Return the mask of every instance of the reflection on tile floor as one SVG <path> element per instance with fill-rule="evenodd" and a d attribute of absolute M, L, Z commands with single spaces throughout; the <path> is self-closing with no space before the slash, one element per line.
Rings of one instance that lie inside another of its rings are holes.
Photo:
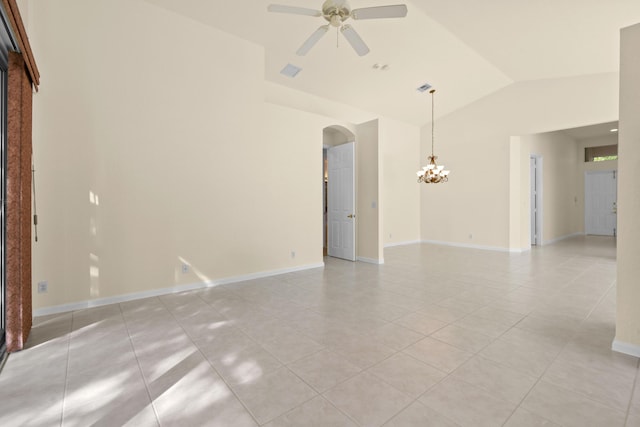
<path fill-rule="evenodd" d="M 384 266 L 325 258 L 325 268 L 37 318 L 26 350 L 11 355 L 0 375 L 0 426 L 172 426 L 531 426 L 640 426 L 640 386 L 637 380 L 638 359 L 610 351 L 615 331 L 615 242 L 611 238 L 577 237 L 519 255 L 430 245 L 411 245 L 386 249 Z"/>

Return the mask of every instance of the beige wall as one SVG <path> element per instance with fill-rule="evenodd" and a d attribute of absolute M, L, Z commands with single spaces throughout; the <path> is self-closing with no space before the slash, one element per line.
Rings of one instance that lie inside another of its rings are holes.
<path fill-rule="evenodd" d="M 521 234 L 520 227 L 510 228 L 522 206 L 518 200 L 512 203 L 511 196 L 519 196 L 510 183 L 511 165 L 511 136 L 527 135 L 616 120 L 618 115 L 617 106 L 618 77 L 615 73 L 525 82 L 514 84 L 446 116 L 436 119 L 436 136 L 435 153 L 451 172 L 448 183 L 421 187 L 421 231 L 423 239 L 507 250 L 511 248 L 512 233 Z M 422 129 L 422 159 L 430 153 L 430 130 L 427 126 Z M 521 239 L 513 237 L 514 242 Z"/>
<path fill-rule="evenodd" d="M 621 30 L 620 120 L 619 140 L 618 225 L 617 258 L 618 262 L 617 281 L 617 305 L 616 336 L 613 349 L 640 356 L 640 288 L 639 284 L 640 272 L 640 262 L 638 262 L 640 251 L 640 194 L 638 187 L 640 180 L 640 106 L 640 57 L 640 24 Z"/>
<path fill-rule="evenodd" d="M 381 225 L 380 220 L 379 174 L 378 153 L 379 131 L 379 120 L 374 120 L 357 126 L 356 153 L 357 211 L 356 215 L 357 231 L 357 257 L 370 262 L 383 262 L 383 257 L 380 230 Z"/>
<path fill-rule="evenodd" d="M 263 51 L 259 47 L 138 1 L 90 2 L 54 1 L 30 3 L 31 37 L 43 76 L 43 86 L 34 101 L 34 144 L 39 196 L 40 240 L 34 249 L 34 282 L 48 280 L 49 293 L 34 295 L 35 307 L 45 307 L 267 271 L 322 263 L 321 168 L 322 130 L 328 119 L 297 111 L 293 121 L 291 111 L 263 102 Z M 181 263 L 190 264 L 190 273 L 181 274 Z"/>
<path fill-rule="evenodd" d="M 524 164 L 527 156 L 528 148 L 523 146 L 522 137 L 518 136 L 511 136 L 509 144 L 509 249 L 514 252 L 528 250 L 530 247 L 530 233 L 527 229 L 525 224 L 528 224 L 529 215 L 528 210 L 529 202 L 527 202 L 529 189 L 527 183 L 529 182 L 525 175 L 525 171 L 529 166 Z"/>
<path fill-rule="evenodd" d="M 136 292 L 257 271 L 321 262 L 321 230 L 289 240 L 289 230 L 304 216 L 320 215 L 321 198 L 300 190 L 304 181 L 319 191 L 320 161 L 314 162 L 317 179 L 309 177 L 313 169 L 285 163 L 284 156 L 274 155 L 273 144 L 289 149 L 304 162 L 321 156 L 321 132 L 315 134 L 315 143 L 296 144 L 309 135 L 283 141 L 267 123 L 281 118 L 277 111 L 264 108 L 262 87 L 263 49 L 138 1 L 85 2 L 70 1 L 30 2 L 31 38 L 43 77 L 43 86 L 34 99 L 34 146 L 39 194 L 40 240 L 34 249 L 34 281 L 48 280 L 50 293 L 34 296 L 36 308 Z M 264 182 L 279 182 L 279 194 L 302 194 L 301 206 L 309 207 L 303 216 L 290 208 L 273 229 L 299 252 L 294 264 L 288 251 L 269 247 L 274 238 L 255 224 L 258 211 L 262 222 L 278 216 L 263 208 L 275 194 L 264 189 Z M 182 262 L 192 265 L 190 274 L 179 273 Z M 246 126 L 245 116 L 252 117 L 252 126 Z M 315 250 L 308 249 L 309 242 L 316 242 Z M 304 170 L 297 180 L 281 178 L 299 175 Z"/>
<path fill-rule="evenodd" d="M 579 194 L 578 177 L 579 162 L 576 153 L 576 141 L 561 131 L 524 136 L 522 139 L 523 151 L 521 158 L 521 176 L 522 190 L 521 207 L 521 243 L 523 248 L 530 246 L 530 190 L 531 186 L 530 177 L 530 157 L 535 156 L 542 159 L 542 245 L 576 234 L 580 231 L 579 219 L 581 215 L 578 203 Z"/>
<path fill-rule="evenodd" d="M 420 241 L 420 186 L 416 181 L 415 172 L 421 167 L 420 150 L 420 130 L 417 126 L 408 125 L 391 119 L 382 119 L 380 127 L 381 134 L 380 141 L 380 163 L 382 167 L 381 187 L 384 201 L 383 211 L 383 220 L 384 228 L 381 232 L 383 239 L 384 245 L 392 245 Z"/>
<path fill-rule="evenodd" d="M 34 294 L 34 308 L 39 309 L 205 282 L 322 265 L 322 129 L 337 124 L 357 134 L 358 124 L 376 115 L 264 81 L 264 53 L 261 47 L 138 0 L 116 0 L 108 2 L 86 2 L 79 0 L 53 0 L 26 3 L 31 40 L 43 78 L 41 89 L 34 99 L 34 143 L 40 238 L 33 251 L 33 282 L 48 281 L 49 293 Z M 363 125 L 363 138 L 359 143 L 364 186 L 358 195 L 360 217 L 358 256 L 375 260 L 383 259 L 380 181 L 376 125 Z M 406 140 L 411 127 L 393 122 L 385 135 L 391 140 Z M 420 235 L 417 221 L 401 232 L 407 235 Z M 388 194 L 403 190 L 401 180 L 386 186 Z M 414 153 L 398 152 L 398 162 L 412 162 Z M 414 199 L 398 205 L 399 210 L 415 209 Z M 189 265 L 189 273 L 181 273 L 182 263 Z"/>

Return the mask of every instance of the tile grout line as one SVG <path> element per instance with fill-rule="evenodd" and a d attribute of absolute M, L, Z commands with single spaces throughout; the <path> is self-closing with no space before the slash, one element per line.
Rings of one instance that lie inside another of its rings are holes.
<path fill-rule="evenodd" d="M 542 379 L 542 378 L 548 369 L 557 359 L 572 339 L 577 333 L 579 325 L 571 337 L 572 338 L 567 339 L 562 348 L 553 360 L 549 364 L 543 373 L 539 377 L 520 402 L 516 406 L 510 415 L 510 416 L 505 419 L 505 424 L 510 419 L 535 387 Z M 507 329 L 499 336 L 492 339 L 491 343 L 485 346 L 481 349 L 473 353 L 473 356 L 455 369 L 444 378 L 440 382 L 449 377 L 456 371 L 474 357 L 479 356 L 481 351 L 489 345 L 497 340 L 512 329 L 516 328 L 518 324 L 531 315 L 530 313 L 524 315 L 520 320 Z M 610 285 L 602 294 L 598 301 L 590 311 L 588 315 L 580 322 L 580 326 L 587 319 L 600 304 L 607 294 L 613 285 Z M 441 341 L 431 335 L 438 331 L 435 331 L 427 336 L 431 337 L 431 338 L 452 346 L 463 351 L 470 352 L 454 345 Z M 470 316 L 481 309 L 490 306 L 486 303 L 485 306 L 478 309 L 464 316 L 459 320 Z M 567 283 L 571 283 L 577 279 L 575 278 Z M 486 391 L 490 391 L 482 387 L 478 387 Z M 450 322 L 449 325 L 453 324 L 458 321 Z M 514 402 L 506 402 L 510 404 Z M 502 364 L 497 362 L 493 361 L 495 363 Z M 526 332 L 528 330 L 522 329 Z M 462 326 L 459 327 L 466 329 Z M 429 392 L 427 391 L 423 395 Z M 594 400 L 588 397 L 590 400 Z M 445 327 L 438 329 L 439 330 Z"/>
<path fill-rule="evenodd" d="M 331 400 L 324 396 L 324 392 L 325 393 L 338 385 L 343 383 L 347 381 L 364 372 L 362 370 L 355 374 L 350 376 L 343 380 L 338 382 L 331 388 L 322 392 L 320 392 L 311 385 L 307 383 L 304 379 L 299 376 L 286 365 L 284 366 L 301 381 L 317 393 L 318 395 L 297 406 L 284 414 L 291 412 L 310 401 L 318 397 L 322 398 L 323 400 L 327 402 L 335 409 L 357 425 L 360 425 L 356 421 L 337 407 L 335 405 Z M 279 418 L 279 416 L 274 418 L 275 419 Z"/>
<path fill-rule="evenodd" d="M 171 311 L 161 299 L 160 303 L 162 303 L 191 342 L 194 345 L 198 352 L 223 382 L 228 389 L 249 415 L 259 427 L 261 425 L 254 414 L 253 414 L 224 377 L 215 367 L 202 351 L 199 345 L 194 340 L 192 336 L 188 334 L 173 312 Z M 212 310 L 226 319 L 229 320 L 225 315 L 221 313 L 201 297 L 199 292 L 196 292 L 196 297 L 205 303 Z M 252 337 L 248 337 L 254 342 L 259 345 Z M 238 295 L 241 299 L 245 299 Z"/>
<path fill-rule="evenodd" d="M 361 374 L 366 373 L 381 381 L 395 390 L 411 398 L 411 401 L 397 411 L 389 418 L 384 421 L 385 425 L 387 423 L 397 416 L 409 407 L 415 403 L 419 403 L 420 405 L 419 399 L 443 381 L 450 376 L 454 372 L 448 373 L 444 372 L 437 368 L 423 361 L 417 359 L 409 354 L 403 352 L 405 349 L 415 344 L 415 342 L 406 346 L 400 350 L 396 350 L 395 348 L 389 347 L 390 349 L 394 350 L 394 353 L 368 367 L 363 369 L 359 367 L 361 371 L 335 384 L 332 388 L 344 383 Z M 415 398 L 398 389 L 387 381 L 375 374 L 368 371 L 373 367 L 378 365 L 400 354 L 404 355 L 435 369 L 445 375 L 442 379 L 438 380 L 433 386 Z M 439 330 L 451 325 L 460 320 L 467 317 L 488 306 L 486 303 L 481 307 L 479 307 L 467 313 L 460 318 L 450 322 L 443 322 L 445 325 L 426 335 L 421 332 L 406 328 L 424 336 L 416 342 L 423 340 L 425 338 L 430 337 L 437 340 L 436 338 L 431 337 L 431 335 Z M 335 408 L 357 424 L 357 422 L 338 408 L 328 399 L 323 394 L 331 390 L 330 388 L 323 393 L 319 394 Z M 408 309 L 410 310 L 406 315 L 418 313 L 425 314 L 425 316 L 430 317 L 424 313 L 419 309 Z M 376 316 L 376 318 L 384 320 L 387 324 L 391 324 L 402 327 L 406 327 L 395 323 L 395 321 L 389 321 Z M 436 303 L 432 304 L 447 309 L 451 307 L 442 306 Z M 492 338 L 492 342 L 498 339 L 500 337 L 487 337 Z M 438 412 L 443 417 L 450 420 L 450 418 Z M 366 337 L 371 336 L 368 334 L 358 334 Z M 399 295 L 406 297 L 406 295 L 395 293 Z M 326 349 L 334 352 L 336 351 L 328 348 Z M 456 296 L 450 296 L 447 298 L 452 298 Z M 477 352 L 472 354 L 475 356 Z M 291 372 L 296 376 L 295 372 Z M 462 350 L 470 353 L 472 353 L 465 350 Z M 305 383 L 304 379 L 300 378 Z M 432 318 L 439 321 L 439 319 Z M 337 354 L 340 355 L 339 351 Z M 452 344 L 444 343 L 450 345 Z M 452 347 L 459 348 L 454 346 Z M 313 389 L 308 383 L 308 384 Z"/>
<path fill-rule="evenodd" d="M 285 412 L 276 416 L 272 419 L 266 421 L 260 425 L 265 425 L 282 416 L 290 413 L 314 399 L 319 397 L 330 404 L 335 409 L 357 425 L 360 424 L 350 416 L 341 410 L 330 400 L 323 395 L 325 393 L 339 385 L 344 383 L 361 374 L 367 372 L 370 367 L 363 369 L 356 365 L 353 365 L 360 369 L 358 372 L 334 384 L 332 388 L 321 393 L 308 383 L 289 367 L 289 365 L 297 361 L 314 355 L 323 351 L 330 351 L 344 358 L 344 356 L 321 343 L 317 343 L 323 346 L 323 348 L 288 363 L 283 363 L 281 360 L 282 367 L 286 369 L 308 387 L 316 393 L 317 395 L 305 401 Z M 416 398 L 406 406 L 385 421 L 385 423 L 392 419 L 405 409 L 416 401 Z M 371 366 L 374 366 L 385 361 L 401 352 L 396 350 L 393 354 Z M 379 378 L 373 374 L 369 373 L 394 389 L 403 394 L 406 394 L 398 390 L 394 386 Z M 315 342 L 317 342 L 308 336 L 303 332 L 295 328 L 294 329 L 299 333 Z M 261 347 L 263 346 L 253 338 L 251 337 L 252 340 Z M 312 310 L 310 311 L 320 315 L 322 313 L 317 313 Z M 264 350 L 271 354 L 267 349 Z M 279 360 L 276 356 L 272 355 L 274 357 Z M 207 301 L 204 302 L 210 305 Z M 225 379 L 220 375 L 221 378 Z M 239 398 L 238 396 L 238 400 L 241 401 Z"/>
<path fill-rule="evenodd" d="M 528 398 L 531 393 L 542 380 L 544 376 L 552 365 L 556 362 L 562 353 L 577 334 L 580 327 L 591 315 L 604 299 L 613 285 L 612 285 L 603 292 L 597 303 L 593 307 L 581 322 L 573 333 L 570 338 L 567 339 L 561 349 L 550 363 L 549 363 L 533 385 L 517 405 L 511 415 L 505 420 L 505 424 L 511 418 L 518 409 L 522 407 L 522 403 Z M 576 393 L 588 400 L 601 404 L 611 409 L 620 411 L 610 406 L 583 394 L 578 391 L 568 389 L 561 387 L 566 390 Z M 547 418 L 537 414 L 535 414 L 541 417 L 547 419 Z M 551 420 L 549 421 L 556 422 Z"/>
<path fill-rule="evenodd" d="M 298 361 L 315 355 L 324 351 L 336 352 L 324 344 L 316 341 L 302 330 L 292 327 L 296 332 L 300 334 L 322 346 L 322 348 L 309 354 L 287 363 L 282 362 L 282 367 L 286 368 L 289 372 L 297 378 L 308 387 L 316 393 L 316 395 L 285 412 L 265 422 L 263 425 L 265 425 L 280 417 L 290 413 L 314 399 L 319 398 L 331 405 L 335 409 L 357 425 L 359 424 L 349 416 L 334 405 L 333 402 L 326 398 L 323 394 L 324 393 L 317 390 L 290 368 L 290 365 Z M 357 373 L 350 376 L 334 385 L 334 387 L 364 372 L 364 370 L 361 370 Z M 310 308 L 303 309 L 318 315 L 323 315 Z M 272 356 L 279 360 L 274 354 Z M 300 289 L 305 289 L 301 285 Z M 271 354 L 267 349 L 264 350 Z"/>
<path fill-rule="evenodd" d="M 417 401 L 431 391 L 436 385 L 441 383 L 445 380 L 449 378 L 453 378 L 453 374 L 466 364 L 471 360 L 477 357 L 481 357 L 480 352 L 493 343 L 497 341 L 504 335 L 508 332 L 516 327 L 518 323 L 529 315 L 523 315 L 523 318 L 511 326 L 506 328 L 506 330 L 496 337 L 491 337 L 491 342 L 483 347 L 479 350 L 472 353 L 468 351 L 430 336 L 433 339 L 443 343 L 451 346 L 462 351 L 473 354 L 470 358 L 466 360 L 453 370 L 451 372 L 447 373 L 445 377 L 432 387 L 428 390 L 421 394 L 416 401 Z M 460 381 L 490 393 L 492 392 L 480 386 L 472 384 L 460 379 Z M 472 315 L 478 311 L 486 307 L 490 307 L 487 303 L 484 306 L 462 317 L 464 318 L 468 317 Z M 432 408 L 430 408 L 445 418 L 450 420 L 454 422 L 448 415 L 440 413 L 440 412 Z M 495 398 L 498 399 L 508 404 L 512 404 L 514 402 L 510 402 L 498 397 Z M 486 359 L 501 366 L 502 364 L 497 362 L 490 359 Z M 505 424 L 513 414 L 513 412 L 505 419 Z M 520 406 L 517 404 L 514 411 Z M 462 329 L 467 329 L 461 326 L 460 326 Z M 454 322 L 450 323 L 453 324 Z"/>
<path fill-rule="evenodd" d="M 638 384 L 640 373 L 639 375 L 640 367 L 640 359 L 638 359 L 636 365 L 636 374 L 634 380 L 632 391 L 629 400 L 625 416 L 625 424 L 623 425 L 627 426 L 631 410 L 633 406 L 633 402 L 636 395 L 636 391 L 638 388 Z"/>
<path fill-rule="evenodd" d="M 148 397 L 157 422 L 160 427 L 162 425 L 159 416 L 149 389 L 149 385 L 146 376 L 145 376 L 132 338 L 131 333 L 128 322 L 123 312 L 121 303 L 118 303 L 119 310 L 126 328 L 129 341 L 133 351 L 135 357 L 139 372 L 143 380 Z"/>
<path fill-rule="evenodd" d="M 71 320 L 69 329 L 68 333 L 67 344 L 67 354 L 65 372 L 65 384 L 63 394 L 63 398 L 61 403 L 60 426 L 62 427 L 64 423 L 64 410 L 67 397 L 68 382 L 70 359 L 70 351 L 71 341 L 73 333 L 73 321 L 75 317 L 75 312 L 71 312 Z"/>
<path fill-rule="evenodd" d="M 314 399 L 319 397 L 327 402 L 339 412 L 358 425 L 358 423 L 338 408 L 331 401 L 326 398 L 322 394 L 300 377 L 293 371 L 289 367 L 289 365 L 297 361 L 311 356 L 329 349 L 323 345 L 325 344 L 317 343 L 324 346 L 321 349 L 288 363 L 284 363 L 266 349 L 264 350 L 271 355 L 283 365 L 277 369 L 285 368 L 308 387 L 316 393 L 316 395 L 285 412 L 276 416 L 272 419 L 270 419 L 261 424 L 257 420 L 236 394 L 231 387 L 226 381 L 222 375 L 218 374 L 232 392 L 247 411 L 254 419 L 258 425 L 265 425 L 284 415 L 291 413 L 298 408 Z M 257 341 L 251 336 L 247 335 L 254 342 L 259 346 L 263 348 L 262 344 Z M 345 382 L 364 371 L 361 371 L 339 383 Z M 312 339 L 298 329 L 293 328 L 299 333 L 310 339 Z M 216 310 L 210 304 L 198 295 L 198 297 L 213 309 Z M 240 298 L 252 304 L 252 302 L 239 295 Z M 203 355 L 204 358 L 210 363 L 208 359 Z M 213 365 L 211 365 L 213 369 L 217 371 Z M 273 318 L 280 320 L 277 316 Z M 200 350 L 198 346 L 194 343 L 199 350 Z"/>

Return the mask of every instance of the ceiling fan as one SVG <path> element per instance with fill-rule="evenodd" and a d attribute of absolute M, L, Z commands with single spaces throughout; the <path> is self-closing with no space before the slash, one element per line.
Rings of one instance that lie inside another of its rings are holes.
<path fill-rule="evenodd" d="M 326 0 L 322 6 L 322 10 L 317 10 L 293 6 L 274 4 L 269 5 L 267 10 L 270 12 L 283 13 L 316 17 L 323 17 L 329 24 L 321 26 L 306 40 L 296 52 L 297 55 L 302 56 L 306 55 L 310 50 L 328 31 L 331 25 L 341 31 L 343 35 L 359 56 L 365 56 L 370 50 L 366 44 L 352 26 L 347 24 L 342 23 L 350 18 L 356 20 L 390 18 L 401 18 L 406 16 L 407 12 L 407 8 L 405 4 L 361 8 L 352 10 L 347 0 Z"/>

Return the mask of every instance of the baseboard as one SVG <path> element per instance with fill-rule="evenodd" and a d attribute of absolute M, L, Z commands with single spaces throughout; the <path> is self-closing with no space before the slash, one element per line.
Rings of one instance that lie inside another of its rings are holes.
<path fill-rule="evenodd" d="M 381 265 L 384 264 L 384 259 L 375 259 L 364 257 L 357 257 L 357 261 L 373 264 Z"/>
<path fill-rule="evenodd" d="M 156 289 L 147 291 L 89 300 L 79 302 L 42 308 L 34 310 L 33 315 L 35 317 L 74 311 L 95 307 L 130 301 L 169 294 L 218 286 L 222 285 L 275 276 L 289 273 L 325 267 L 323 262 L 321 263 L 304 265 L 297 267 L 266 271 L 231 277 L 210 281 L 192 283 L 165 288 Z"/>
<path fill-rule="evenodd" d="M 407 245 L 418 244 L 422 242 L 419 240 L 412 240 L 410 241 L 406 241 L 389 243 L 385 244 L 384 247 L 385 248 L 400 246 L 405 246 Z"/>
<path fill-rule="evenodd" d="M 621 353 L 629 355 L 640 358 L 640 346 L 632 344 L 622 342 L 614 340 L 612 344 L 612 350 Z"/>
<path fill-rule="evenodd" d="M 574 233 L 566 235 L 556 238 L 546 241 L 543 241 L 542 246 L 547 245 L 559 242 L 560 241 L 574 237 L 580 236 L 584 236 L 586 234 L 583 232 L 576 232 L 578 233 Z"/>
<path fill-rule="evenodd" d="M 520 252 L 519 248 L 514 250 L 513 249 L 501 247 L 489 246 L 462 243 L 441 241 L 431 240 L 422 240 L 421 243 L 424 243 L 437 245 L 455 247 L 471 249 L 487 250 L 491 251 L 504 252 Z"/>
<path fill-rule="evenodd" d="M 505 248 L 498 246 L 492 246 L 476 245 L 468 243 L 445 242 L 437 240 L 423 240 L 417 243 L 428 243 L 433 245 L 452 246 L 457 248 L 478 249 L 485 251 L 508 252 L 517 254 L 531 251 L 531 248 Z M 578 232 L 559 237 L 551 240 L 543 241 L 541 246 L 549 245 L 556 243 L 562 240 L 568 239 L 579 236 L 584 236 L 584 233 Z"/>
<path fill-rule="evenodd" d="M 509 251 L 511 253 L 520 254 L 531 251 L 531 247 L 527 248 L 509 248 L 508 252 Z"/>
<path fill-rule="evenodd" d="M 514 253 L 522 253 L 530 251 L 530 248 L 510 248 L 491 246 L 443 241 L 431 240 L 418 240 L 414 241 L 410 241 L 386 244 L 384 248 L 422 243 L 446 246 L 463 248 L 484 250 Z M 542 245 L 549 245 L 569 238 L 586 235 L 582 232 L 578 232 L 553 239 L 548 241 L 544 241 Z"/>

